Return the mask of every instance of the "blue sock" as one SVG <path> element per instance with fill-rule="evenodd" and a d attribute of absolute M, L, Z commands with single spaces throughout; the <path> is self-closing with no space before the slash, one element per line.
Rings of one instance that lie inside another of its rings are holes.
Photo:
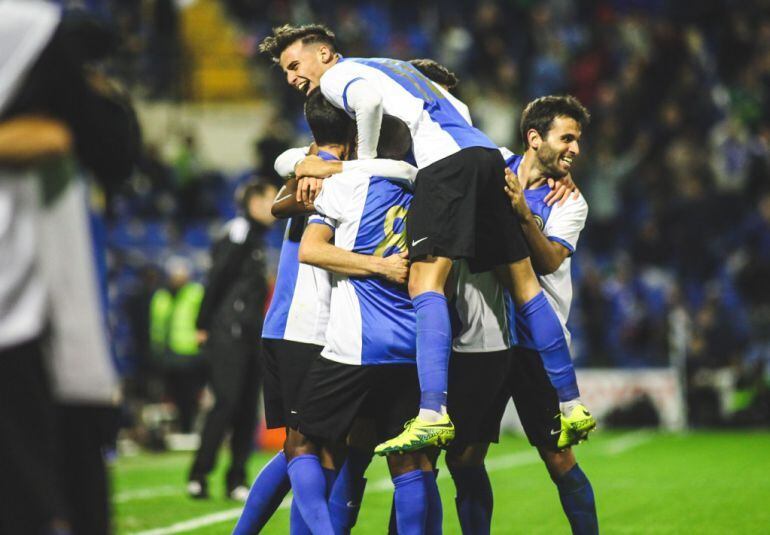
<path fill-rule="evenodd" d="M 426 535 L 439 535 L 442 533 L 443 511 L 440 494 L 436 481 L 438 470 L 434 471 L 426 471 L 422 472 L 425 489 L 428 508 L 426 518 L 425 531 Z"/>
<path fill-rule="evenodd" d="M 325 485 L 325 498 L 329 498 L 332 489 L 334 484 L 337 477 L 337 471 L 333 469 L 322 467 L 324 477 Z"/>
<path fill-rule="evenodd" d="M 253 484 L 241 515 L 233 531 L 233 535 L 246 535 L 259 532 L 271 517 L 278 507 L 290 489 L 290 484 L 287 471 L 287 463 L 283 450 L 277 454 L 265 465 L 257 476 Z"/>
<path fill-rule="evenodd" d="M 556 483 L 563 509 L 571 526 L 574 535 L 585 535 L 598 534 L 598 521 L 593 490 L 589 480 L 577 464 L 570 471 L 560 477 Z"/>
<path fill-rule="evenodd" d="M 328 502 L 333 524 L 337 533 L 348 533 L 355 524 L 360 507 L 366 481 L 364 474 L 372 458 L 372 453 L 350 448 L 345 461 L 340 470 L 330 494 Z"/>
<path fill-rule="evenodd" d="M 421 470 L 414 470 L 392 478 L 395 487 L 394 494 L 398 535 L 424 534 L 427 511 L 427 499 Z"/>
<path fill-rule="evenodd" d="M 517 309 L 518 313 L 518 318 L 522 319 L 528 331 L 535 349 L 539 352 L 549 379 L 556 390 L 560 401 L 567 401 L 580 397 L 575 372 L 567 342 L 559 319 L 542 291 L 538 295 Z"/>
<path fill-rule="evenodd" d="M 463 533 L 484 534 L 490 534 L 493 505 L 493 496 L 491 484 L 484 465 L 472 467 L 460 467 L 450 468 L 450 472 L 453 478 L 457 492 L 455 500 L 458 516 Z"/>
<path fill-rule="evenodd" d="M 326 500 L 326 479 L 317 456 L 308 454 L 297 456 L 288 463 L 288 471 L 294 495 L 294 500 L 306 524 L 313 527 L 313 534 L 333 535 L 334 533 Z"/>
<path fill-rule="evenodd" d="M 445 296 L 436 292 L 425 292 L 412 299 L 416 314 L 416 357 L 421 395 L 420 407 L 440 412 L 442 405 L 446 406 L 448 375 L 448 365 L 451 349 L 452 339 L 448 305 Z"/>
<path fill-rule="evenodd" d="M 312 533 L 310 529 L 302 517 L 296 499 L 292 501 L 290 512 L 290 522 L 289 531 L 290 535 L 311 535 Z"/>

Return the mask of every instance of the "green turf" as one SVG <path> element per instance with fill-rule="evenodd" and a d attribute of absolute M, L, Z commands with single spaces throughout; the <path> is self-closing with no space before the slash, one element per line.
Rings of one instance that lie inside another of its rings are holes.
<path fill-rule="evenodd" d="M 596 493 L 600 527 L 604 533 L 748 534 L 770 532 L 770 432 L 702 432 L 677 435 L 637 432 L 597 432 L 592 440 L 575 449 L 581 466 L 590 478 Z M 115 525 L 119 534 L 138 533 L 163 528 L 223 511 L 237 515 L 237 505 L 223 499 L 223 461 L 209 480 L 213 498 L 207 501 L 191 501 L 184 494 L 185 475 L 191 455 L 168 453 L 120 459 L 113 468 Z M 505 437 L 501 444 L 491 449 L 488 462 L 495 498 L 492 532 L 496 533 L 570 533 L 555 491 L 534 451 L 520 437 Z M 379 534 L 387 532 L 391 493 L 384 461 L 376 458 L 366 475 L 369 481 L 361 515 L 354 532 Z M 460 534 L 454 508 L 452 482 L 445 468 L 441 468 L 439 483 L 444 505 L 444 533 Z M 191 530 L 173 532 L 203 534 L 229 534 L 236 520 L 229 519 Z M 280 509 L 263 532 L 268 535 L 288 533 L 288 509 Z M 253 458 L 250 472 L 254 475 L 271 454 L 261 453 Z"/>

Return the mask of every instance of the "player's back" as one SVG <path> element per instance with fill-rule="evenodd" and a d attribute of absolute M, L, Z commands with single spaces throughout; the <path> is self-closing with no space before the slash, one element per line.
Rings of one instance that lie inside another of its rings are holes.
<path fill-rule="evenodd" d="M 464 115 L 455 105 L 459 101 L 442 90 L 408 62 L 384 58 L 345 58 L 325 73 L 321 80 L 321 90 L 332 103 L 352 113 L 347 101 L 347 93 L 350 86 L 360 79 L 368 80 L 382 95 L 383 112 L 403 119 L 409 127 L 414 143 L 414 154 L 418 167 L 425 167 L 464 148 L 473 147 L 497 148 L 495 144 L 483 133 L 469 123 Z"/>
<path fill-rule="evenodd" d="M 414 363 L 415 353 L 415 314 L 406 287 L 389 282 L 379 277 L 351 277 L 334 275 L 330 311 L 330 318 L 323 355 L 329 359 L 350 364 L 368 365 Z M 326 180 L 316 203 L 317 210 L 324 215 L 323 222 L 335 228 L 335 246 L 357 253 L 384 257 L 406 251 L 406 216 L 413 194 L 406 188 L 387 179 L 349 172 L 336 175 Z"/>
<path fill-rule="evenodd" d="M 324 270 L 300 263 L 298 257 L 300 240 L 308 219 L 304 216 L 298 216 L 290 219 L 287 224 L 279 260 L 275 285 L 272 299 L 264 320 L 262 338 L 288 340 L 296 342 L 323 345 L 329 314 L 329 303 L 331 291 L 330 275 Z"/>

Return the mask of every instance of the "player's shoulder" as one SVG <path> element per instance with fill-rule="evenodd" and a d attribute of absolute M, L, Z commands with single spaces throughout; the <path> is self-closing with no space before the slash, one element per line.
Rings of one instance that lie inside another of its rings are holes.
<path fill-rule="evenodd" d="M 580 192 L 577 196 L 573 193 L 568 198 L 561 207 L 559 204 L 554 205 L 554 210 L 567 213 L 577 213 L 575 214 L 583 213 L 587 214 L 588 210 L 588 204 L 584 196 Z"/>
<path fill-rule="evenodd" d="M 353 196 L 357 192 L 369 187 L 370 175 L 358 170 L 347 170 L 340 173 L 335 174 L 324 180 L 322 190 L 329 194 L 349 196 Z"/>

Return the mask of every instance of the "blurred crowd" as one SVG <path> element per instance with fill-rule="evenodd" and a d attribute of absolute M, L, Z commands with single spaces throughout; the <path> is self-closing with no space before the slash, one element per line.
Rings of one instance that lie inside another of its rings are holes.
<path fill-rule="evenodd" d="M 570 0 L 336 2 L 332 5 L 315 0 L 224 0 L 229 18 L 239 28 L 243 47 L 263 97 L 271 100 L 277 127 L 255 144 L 255 167 L 234 178 L 208 168 L 199 157 L 194 133 L 181 133 L 176 157 L 163 158 L 158 147 L 147 146 L 141 167 L 125 188 L 109 199 L 112 287 L 115 317 L 131 321 L 114 321 L 120 364 L 130 377 L 143 365 L 143 322 L 137 305 L 164 276 L 151 262 L 170 249 L 192 258 L 198 274 L 205 272 L 211 230 L 232 214 L 232 191 L 251 173 L 275 180 L 271 166 L 275 154 L 305 140 L 300 96 L 291 92 L 255 46 L 276 24 L 322 22 L 334 29 L 344 55 L 436 59 L 459 75 L 458 96 L 469 104 L 475 122 L 500 145 L 520 150 L 518 119 L 524 104 L 539 95 L 573 93 L 588 107 L 594 118 L 582 137 L 581 154 L 573 175 L 590 205 L 589 219 L 573 263 L 576 291 L 571 323 L 577 365 L 595 367 L 679 366 L 687 377 L 694 422 L 708 424 L 722 420 L 755 421 L 768 415 L 767 385 L 770 381 L 770 200 L 770 1 L 709 0 L 701 2 L 653 0 L 574 1 Z M 179 3 L 171 0 L 93 1 L 85 3 L 109 16 L 122 36 L 122 58 L 113 68 L 137 94 L 147 98 L 178 99 L 184 55 L 179 40 Z M 277 229 L 269 246 L 273 258 L 281 237 Z"/>

